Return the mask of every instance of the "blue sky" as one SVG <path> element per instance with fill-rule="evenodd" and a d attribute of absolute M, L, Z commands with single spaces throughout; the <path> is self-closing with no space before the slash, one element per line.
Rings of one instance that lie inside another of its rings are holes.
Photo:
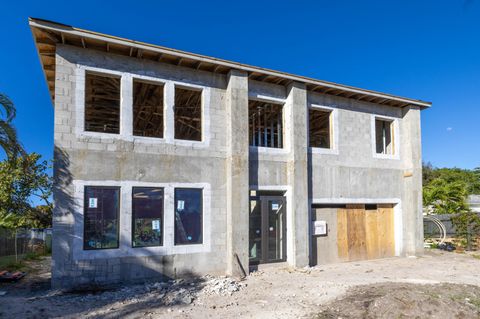
<path fill-rule="evenodd" d="M 29 152 L 38 152 L 48 159 L 53 155 L 53 109 L 27 21 L 29 16 L 51 20 L 91 30 L 231 60 L 379 91 L 432 101 L 434 107 L 422 113 L 423 145 L 423 158 L 436 166 L 469 168 L 480 167 L 480 0 L 457 0 L 321 1 L 190 1 L 75 1 L 73 6 L 69 1 L 51 1 L 47 3 L 38 1 L 6 1 L 1 4 L 0 33 L 2 42 L 0 53 L 0 91 L 11 97 L 18 109 L 16 124 L 21 140 Z"/>

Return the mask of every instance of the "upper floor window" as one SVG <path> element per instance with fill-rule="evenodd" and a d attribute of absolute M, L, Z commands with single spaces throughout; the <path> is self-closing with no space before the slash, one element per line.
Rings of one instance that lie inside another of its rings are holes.
<path fill-rule="evenodd" d="M 202 139 L 202 91 L 200 90 L 189 89 L 182 87 L 175 87 L 174 124 L 174 139 L 201 141 Z"/>
<path fill-rule="evenodd" d="M 275 148 L 283 148 L 283 105 L 253 100 L 249 100 L 249 142 L 251 146 L 255 146 Z"/>
<path fill-rule="evenodd" d="M 394 128 L 393 121 L 379 118 L 375 118 L 375 134 L 376 152 L 377 154 L 394 155 Z"/>
<path fill-rule="evenodd" d="M 120 78 L 108 75 L 87 72 L 85 79 L 85 121 L 84 125 L 85 131 L 119 134 L 120 130 Z"/>
<path fill-rule="evenodd" d="M 84 217 L 84 249 L 88 250 L 98 249 L 119 248 L 119 218 L 120 196 L 120 187 L 87 186 L 85 190 Z"/>
<path fill-rule="evenodd" d="M 309 145 L 310 147 L 331 149 L 332 145 L 331 122 L 332 111 L 313 108 L 309 108 Z"/>
<path fill-rule="evenodd" d="M 133 82 L 133 135 L 138 136 L 153 137 L 162 138 L 164 130 L 164 85 L 151 83 L 134 79 Z"/>

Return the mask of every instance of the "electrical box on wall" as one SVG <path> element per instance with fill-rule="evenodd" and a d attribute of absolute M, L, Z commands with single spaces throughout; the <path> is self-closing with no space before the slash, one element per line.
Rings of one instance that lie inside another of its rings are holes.
<path fill-rule="evenodd" d="M 313 230 L 313 235 L 316 236 L 326 236 L 327 234 L 327 225 L 326 221 L 314 221 L 312 222 Z"/>

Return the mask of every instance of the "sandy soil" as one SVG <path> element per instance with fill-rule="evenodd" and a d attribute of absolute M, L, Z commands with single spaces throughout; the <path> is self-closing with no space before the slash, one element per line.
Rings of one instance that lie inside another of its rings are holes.
<path fill-rule="evenodd" d="M 316 311 L 312 317 L 316 319 L 322 319 L 341 318 L 345 319 L 352 318 L 439 318 L 480 318 L 480 287 L 471 285 L 451 284 L 423 284 L 425 285 L 402 283 L 382 283 L 363 286 L 359 286 L 349 289 L 347 295 L 323 306 L 320 312 Z"/>
<path fill-rule="evenodd" d="M 416 258 L 395 258 L 321 266 L 312 268 L 293 269 L 283 266 L 269 267 L 253 273 L 235 287 L 240 291 L 216 290 L 218 280 L 203 277 L 194 281 L 179 281 L 166 284 L 128 286 L 118 290 L 94 293 L 75 293 L 65 294 L 50 290 L 44 278 L 48 278 L 48 270 L 40 267 L 38 273 L 32 274 L 17 284 L 0 286 L 7 294 L 0 298 L 0 317 L 11 318 L 82 318 L 231 318 L 347 318 L 351 317 L 378 318 L 407 317 L 438 318 L 438 314 L 442 314 L 441 318 L 464 318 L 479 317 L 480 297 L 480 260 L 469 255 L 436 251 L 428 251 L 424 256 Z M 377 309 L 393 309 L 391 314 Z"/>

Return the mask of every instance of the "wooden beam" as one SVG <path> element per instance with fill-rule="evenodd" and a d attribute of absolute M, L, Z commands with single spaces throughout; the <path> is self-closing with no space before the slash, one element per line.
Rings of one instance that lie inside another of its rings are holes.
<path fill-rule="evenodd" d="M 37 38 L 36 42 L 37 42 L 38 45 L 44 45 L 55 46 L 55 43 L 50 42 L 51 40 L 47 38 Z"/>
<path fill-rule="evenodd" d="M 254 80 L 258 81 L 262 81 L 264 80 L 269 76 L 267 75 L 260 75 L 259 77 Z"/>
<path fill-rule="evenodd" d="M 39 54 L 41 55 L 54 56 L 56 51 L 55 52 L 55 47 L 52 48 L 54 49 L 48 48 L 50 49 L 39 49 Z"/>
<path fill-rule="evenodd" d="M 81 40 L 83 48 L 86 48 L 87 47 L 86 44 L 84 37 L 81 37 Z"/>
<path fill-rule="evenodd" d="M 55 43 L 61 42 L 60 41 L 60 40 L 57 36 L 53 34 L 48 31 L 44 30 L 41 31 L 43 35 L 44 35 L 48 38 Z"/>
<path fill-rule="evenodd" d="M 330 88 L 322 92 L 324 94 L 328 94 L 330 92 L 336 90 L 334 88 Z"/>

